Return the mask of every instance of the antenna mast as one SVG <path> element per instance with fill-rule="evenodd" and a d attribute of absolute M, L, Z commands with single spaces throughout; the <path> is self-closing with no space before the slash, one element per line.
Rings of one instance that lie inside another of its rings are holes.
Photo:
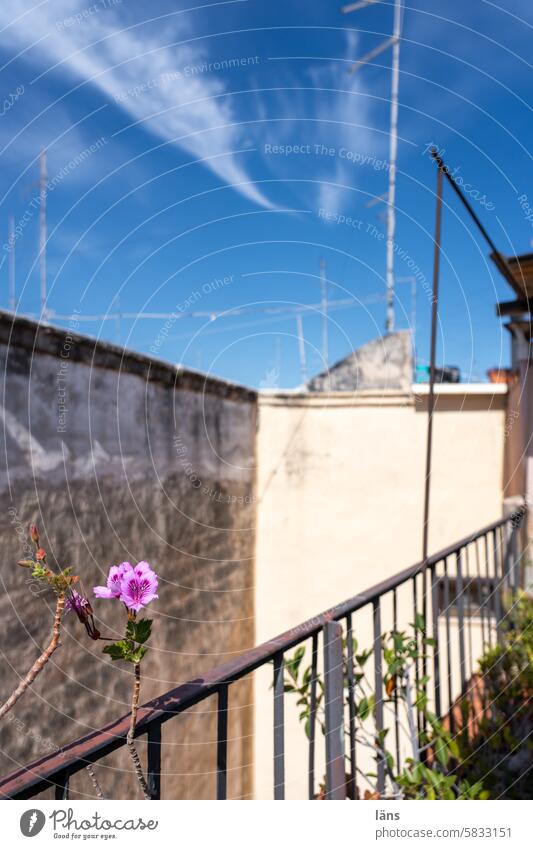
<path fill-rule="evenodd" d="M 328 340 L 328 299 L 326 273 L 326 264 L 324 258 L 320 258 L 321 300 L 322 336 L 322 352 L 323 368 L 328 368 L 329 361 Z"/>
<path fill-rule="evenodd" d="M 386 333 L 394 331 L 394 246 L 395 224 L 395 204 L 397 145 L 398 109 L 400 53 L 400 44 L 402 20 L 402 0 L 395 0 L 394 10 L 393 35 L 354 63 L 348 69 L 350 73 L 355 73 L 363 66 L 392 46 L 392 71 L 391 88 L 389 150 L 389 183 L 387 195 L 387 229 L 386 252 L 386 290 L 387 296 L 386 319 Z M 377 0 L 361 0 L 340 8 L 343 14 L 358 10 L 374 4 Z"/>
<path fill-rule="evenodd" d="M 8 288 L 8 297 L 9 309 L 14 312 L 16 307 L 15 284 L 15 242 L 14 219 L 13 215 L 10 215 L 8 225 L 8 238 L 9 252 L 8 277 L 9 281 Z"/>
<path fill-rule="evenodd" d="M 303 331 L 303 325 L 301 312 L 298 312 L 296 316 L 299 351 L 302 384 L 306 384 L 308 380 L 305 346 L 305 341 Z"/>
<path fill-rule="evenodd" d="M 40 276 L 40 295 L 41 315 L 44 320 L 46 312 L 47 285 L 46 284 L 46 250 L 47 232 L 46 209 L 46 192 L 47 174 L 46 151 L 43 147 L 39 159 L 40 172 L 39 187 L 40 206 L 39 219 L 39 238 L 40 252 L 39 256 Z"/>
<path fill-rule="evenodd" d="M 402 0 L 395 0 L 392 57 L 392 69 L 390 125 L 389 166 L 389 181 L 387 207 L 387 246 L 386 278 L 387 300 L 386 327 L 387 334 L 394 330 L 394 246 L 395 224 L 395 200 L 396 178 L 397 147 L 398 109 L 400 46 Z"/>

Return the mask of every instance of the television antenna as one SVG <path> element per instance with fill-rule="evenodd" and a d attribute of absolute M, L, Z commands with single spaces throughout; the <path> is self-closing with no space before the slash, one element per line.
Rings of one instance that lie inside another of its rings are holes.
<path fill-rule="evenodd" d="M 353 63 L 347 70 L 351 73 L 355 73 L 382 53 L 392 47 L 391 95 L 390 108 L 389 158 L 389 181 L 387 197 L 386 275 L 387 304 L 386 309 L 386 332 L 391 333 L 394 329 L 395 316 L 394 311 L 394 251 L 397 142 L 400 51 L 400 46 L 403 14 L 402 0 L 395 0 L 394 7 L 393 34 L 379 45 L 371 50 L 360 59 Z M 380 0 L 360 0 L 341 8 L 341 13 L 347 14 L 373 5 Z"/>

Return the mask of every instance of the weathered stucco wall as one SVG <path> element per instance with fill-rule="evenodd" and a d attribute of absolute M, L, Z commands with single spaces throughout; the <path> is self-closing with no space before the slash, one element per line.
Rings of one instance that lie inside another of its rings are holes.
<path fill-rule="evenodd" d="M 313 392 L 363 391 L 380 389 L 406 392 L 410 390 L 413 374 L 413 354 L 411 333 L 407 330 L 401 330 L 374 339 L 358 348 L 349 355 L 332 366 L 326 371 L 312 378 L 307 384 L 307 388 Z"/>
<path fill-rule="evenodd" d="M 259 410 L 257 494 L 259 501 L 256 559 L 256 641 L 260 643 L 417 562 L 421 557 L 427 414 L 427 386 L 414 387 L 417 393 L 372 392 L 300 395 L 276 393 L 260 395 Z M 430 524 L 430 551 L 437 550 L 502 516 L 506 386 L 440 385 L 434 423 L 433 466 Z M 256 791 L 259 798 L 272 797 L 272 705 L 269 690 L 271 671 L 257 673 L 255 701 Z M 295 699 L 286 698 L 286 788 L 288 797 L 306 798 L 306 739 L 298 723 Z M 371 645 L 371 620 L 359 635 L 361 645 Z"/>
<path fill-rule="evenodd" d="M 83 577 L 86 589 L 103 582 L 109 564 L 147 559 L 160 574 L 159 600 L 149 608 L 154 617 L 154 643 L 145 661 L 142 700 L 154 697 L 254 644 L 252 595 L 255 510 L 254 482 L 256 414 L 256 393 L 63 332 L 48 329 L 2 315 L 0 319 L 0 365 L 2 377 L 3 439 L 0 484 L 0 531 L 2 589 L 0 614 L 3 625 L 0 697 L 3 701 L 49 639 L 53 600 L 48 594 L 34 596 L 25 571 L 15 565 L 23 553 L 21 535 L 31 521 L 38 521 L 45 549 L 62 565 L 73 564 Z M 1 728 L 1 774 L 128 711 L 132 671 L 119 663 L 113 665 L 101 652 L 102 645 L 89 642 L 77 620 L 66 618 L 63 644 L 30 694 L 26 694 Z M 163 792 L 166 797 L 201 798 L 214 796 L 215 747 L 207 742 L 216 738 L 215 706 L 208 702 L 190 717 L 181 716 L 164 725 Z M 229 794 L 238 797 L 250 792 L 251 733 L 250 686 L 245 682 L 231 692 Z M 116 755 L 98 768 L 99 778 L 110 798 L 136 794 L 128 759 Z M 100 600 L 95 606 L 102 632 L 115 632 L 123 614 L 117 604 Z M 83 772 L 76 785 L 80 793 L 94 793 Z"/>

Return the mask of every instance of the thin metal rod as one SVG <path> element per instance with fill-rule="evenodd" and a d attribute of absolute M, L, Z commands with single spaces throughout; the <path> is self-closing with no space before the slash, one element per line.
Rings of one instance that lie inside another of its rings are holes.
<path fill-rule="evenodd" d="M 9 309 L 14 312 L 16 307 L 15 275 L 16 261 L 15 247 L 16 243 L 15 239 L 14 218 L 12 214 L 9 217 L 8 229 L 9 263 L 8 269 L 9 277 L 9 284 L 8 297 Z"/>
<path fill-rule="evenodd" d="M 398 689 L 395 685 L 393 697 L 394 703 L 395 727 L 395 737 L 396 759 L 396 763 L 398 772 L 401 772 L 400 759 L 400 740 L 399 717 L 398 694 Z M 394 634 L 398 634 L 398 608 L 397 589 L 394 587 L 393 594 L 393 630 Z"/>
<path fill-rule="evenodd" d="M 386 275 L 387 310 L 386 315 L 386 333 L 392 333 L 394 329 L 395 317 L 394 290 L 395 216 L 396 169 L 398 141 L 398 107 L 399 87 L 400 43 L 402 12 L 402 0 L 395 0 L 394 15 L 394 25 L 392 43 L 392 61 L 389 144 L 389 177 L 387 211 Z"/>
<path fill-rule="evenodd" d="M 462 562 L 462 551 L 458 550 L 456 558 L 456 605 L 458 620 L 459 655 L 460 663 L 461 694 L 464 694 L 466 686 L 466 664 L 465 645 L 464 622 L 464 592 Z"/>
<path fill-rule="evenodd" d="M 465 555 L 464 562 L 465 560 L 466 580 L 464 590 L 464 596 L 465 600 L 464 609 L 467 627 L 468 647 L 468 653 L 467 674 L 469 678 L 473 674 L 474 664 L 472 625 L 473 593 L 472 583 L 472 579 L 470 575 L 470 566 L 469 545 L 464 549 Z"/>
<path fill-rule="evenodd" d="M 366 53 L 365 55 L 348 67 L 348 73 L 356 73 L 360 68 L 384 52 L 390 47 L 394 45 L 394 37 L 392 36 L 377 46 Z"/>
<path fill-rule="evenodd" d="M 454 728 L 454 714 L 452 709 L 452 699 L 453 695 L 451 663 L 451 644 L 450 621 L 450 597 L 449 584 L 448 563 L 446 558 L 444 561 L 444 601 L 445 617 L 446 647 L 447 651 L 446 662 L 447 691 L 448 697 L 448 704 L 447 708 L 450 713 L 450 728 L 453 734 Z"/>
<path fill-rule="evenodd" d="M 344 685 L 343 662 L 342 627 L 339 622 L 329 621 L 324 626 L 323 632 L 324 648 L 324 685 L 325 719 L 326 767 L 326 800 L 346 800 L 346 787 L 344 753 L 344 712 L 343 695 Z"/>
<path fill-rule="evenodd" d="M 39 192 L 40 201 L 39 218 L 39 238 L 40 250 L 39 254 L 40 274 L 40 299 L 41 313 L 44 318 L 46 308 L 47 288 L 46 273 L 46 254 L 47 232 L 46 206 L 47 196 L 47 179 L 46 150 L 42 149 L 39 160 L 40 169 Z"/>
<path fill-rule="evenodd" d="M 156 720 L 150 724 L 148 731 L 147 760 L 148 764 L 147 777 L 147 782 L 151 800 L 159 800 L 161 796 L 161 722 Z"/>
<path fill-rule="evenodd" d="M 373 647 L 374 659 L 375 708 L 375 716 L 376 736 L 379 742 L 380 749 L 383 749 L 385 744 L 383 739 L 384 721 L 383 682 L 381 632 L 381 614 L 380 601 L 379 599 L 373 603 L 373 627 L 374 643 Z M 380 751 L 376 753 L 377 768 L 377 789 L 382 797 L 385 790 L 385 763 L 383 755 Z"/>
<path fill-rule="evenodd" d="M 514 289 L 516 285 L 516 281 L 503 255 L 499 251 L 471 205 L 454 179 L 453 176 L 436 149 L 432 148 L 431 154 L 437 164 L 463 205 L 466 209 L 495 256 L 498 260 L 497 264 L 500 271 Z"/>
<path fill-rule="evenodd" d="M 414 664 L 415 676 L 415 688 L 418 692 L 420 675 L 419 666 L 419 660 L 418 656 L 420 647 L 418 630 L 415 626 L 414 633 L 414 637 L 416 648 L 416 656 Z M 415 575 L 412 580 L 413 594 L 413 623 L 416 623 L 418 611 L 418 597 L 417 576 Z M 420 712 L 417 708 L 417 728 L 420 733 Z"/>
<path fill-rule="evenodd" d="M 228 685 L 225 684 L 220 687 L 218 694 L 217 719 L 217 800 L 225 800 L 227 797 L 227 749 L 228 727 Z"/>
<path fill-rule="evenodd" d="M 434 713 L 439 719 L 441 715 L 441 695 L 440 672 L 439 637 L 439 600 L 438 596 L 439 584 L 439 579 L 437 573 L 437 567 L 434 565 L 430 567 L 432 602 L 432 635 L 434 643 L 433 650 L 434 684 Z"/>
<path fill-rule="evenodd" d="M 302 384 L 306 384 L 308 379 L 305 345 L 305 341 L 303 329 L 303 324 L 301 312 L 296 313 L 297 332 L 301 374 Z"/>
<path fill-rule="evenodd" d="M 315 790 L 315 750 L 316 728 L 317 698 L 318 658 L 318 634 L 314 634 L 312 640 L 312 660 L 311 671 L 310 694 L 310 715 L 309 720 L 310 724 L 309 731 L 309 766 L 308 770 L 309 782 L 309 799 L 313 801 Z"/>
<path fill-rule="evenodd" d="M 426 454 L 424 500 L 422 557 L 425 566 L 428 561 L 429 529 L 432 459 L 433 422 L 435 406 L 435 375 L 439 286 L 440 262 L 440 250 L 442 223 L 442 200 L 443 188 L 442 171 L 439 166 L 437 173 L 435 224 L 431 323 L 430 360 Z M 422 592 L 422 615 L 427 628 L 427 594 L 426 581 L 424 578 Z"/>
<path fill-rule="evenodd" d="M 487 643 L 490 648 L 493 644 L 493 618 L 492 614 L 494 601 L 493 600 L 493 584 L 490 577 L 490 566 L 489 543 L 489 536 L 487 533 L 484 537 L 485 561 L 485 570 L 488 593 L 488 603 L 487 607 L 488 625 Z"/>
<path fill-rule="evenodd" d="M 349 709 L 349 730 L 350 752 L 350 797 L 355 799 L 356 777 L 356 729 L 355 706 L 354 668 L 353 657 L 354 652 L 353 643 L 352 615 L 350 614 L 346 618 L 347 628 L 347 667 L 348 687 Z"/>
<path fill-rule="evenodd" d="M 497 642 L 501 644 L 503 639 L 502 628 L 502 621 L 503 617 L 502 608 L 502 596 L 501 589 L 503 570 L 503 565 L 501 555 L 501 551 L 499 551 L 498 534 L 494 529 L 493 534 L 494 570 L 494 595 L 496 623 L 496 632 Z"/>
<path fill-rule="evenodd" d="M 285 795 L 284 756 L 284 654 L 281 652 L 275 655 L 274 660 L 274 772 L 274 800 L 283 800 Z"/>
<path fill-rule="evenodd" d="M 366 7 L 380 1 L 378 0 L 356 0 L 358 1 L 344 6 L 340 10 L 342 14 L 346 14 Z"/>
<path fill-rule="evenodd" d="M 322 326 L 322 368 L 327 370 L 329 362 L 328 337 L 328 298 L 325 260 L 321 257 L 320 262 L 321 298 L 322 304 L 321 314 Z"/>
<path fill-rule="evenodd" d="M 475 546 L 476 560 L 477 594 L 478 598 L 478 615 L 481 620 L 481 633 L 483 650 L 484 652 L 486 647 L 485 630 L 485 606 L 483 602 L 484 599 L 483 594 L 483 582 L 481 573 L 480 560 L 478 541 L 473 542 Z"/>
<path fill-rule="evenodd" d="M 439 280 L 440 266 L 440 250 L 442 219 L 442 191 L 443 187 L 442 170 L 439 166 L 437 173 L 436 202 L 435 234 L 434 245 L 432 306 L 431 323 L 430 360 L 430 371 L 428 403 L 428 416 L 424 504 L 423 538 L 422 555 L 423 562 L 427 561 L 428 555 L 429 521 L 431 478 L 432 450 L 433 420 L 435 404 L 435 394 L 434 390 L 438 310 Z"/>
<path fill-rule="evenodd" d="M 69 774 L 66 770 L 61 772 L 60 772 L 56 779 L 54 792 L 54 796 L 56 800 L 69 800 Z"/>

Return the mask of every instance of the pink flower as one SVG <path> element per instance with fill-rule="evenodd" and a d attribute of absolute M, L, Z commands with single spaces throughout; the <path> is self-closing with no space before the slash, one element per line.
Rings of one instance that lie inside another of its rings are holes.
<path fill-rule="evenodd" d="M 123 577 L 126 572 L 133 571 L 132 565 L 128 562 L 124 562 L 117 566 L 111 566 L 109 572 L 106 586 L 97 586 L 93 588 L 95 596 L 99 598 L 119 598 L 121 593 L 121 582 Z"/>
<path fill-rule="evenodd" d="M 122 577 L 120 599 L 126 606 L 129 609 L 137 612 L 153 600 L 157 598 L 158 579 L 156 574 L 147 563 L 141 562 L 135 568 L 130 571 L 125 571 Z"/>
<path fill-rule="evenodd" d="M 151 601 L 157 597 L 158 579 L 156 574 L 146 561 L 140 561 L 135 567 L 127 561 L 117 566 L 110 567 L 106 585 L 93 587 L 94 595 L 99 598 L 116 598 L 122 601 L 129 609 L 137 612 Z"/>

